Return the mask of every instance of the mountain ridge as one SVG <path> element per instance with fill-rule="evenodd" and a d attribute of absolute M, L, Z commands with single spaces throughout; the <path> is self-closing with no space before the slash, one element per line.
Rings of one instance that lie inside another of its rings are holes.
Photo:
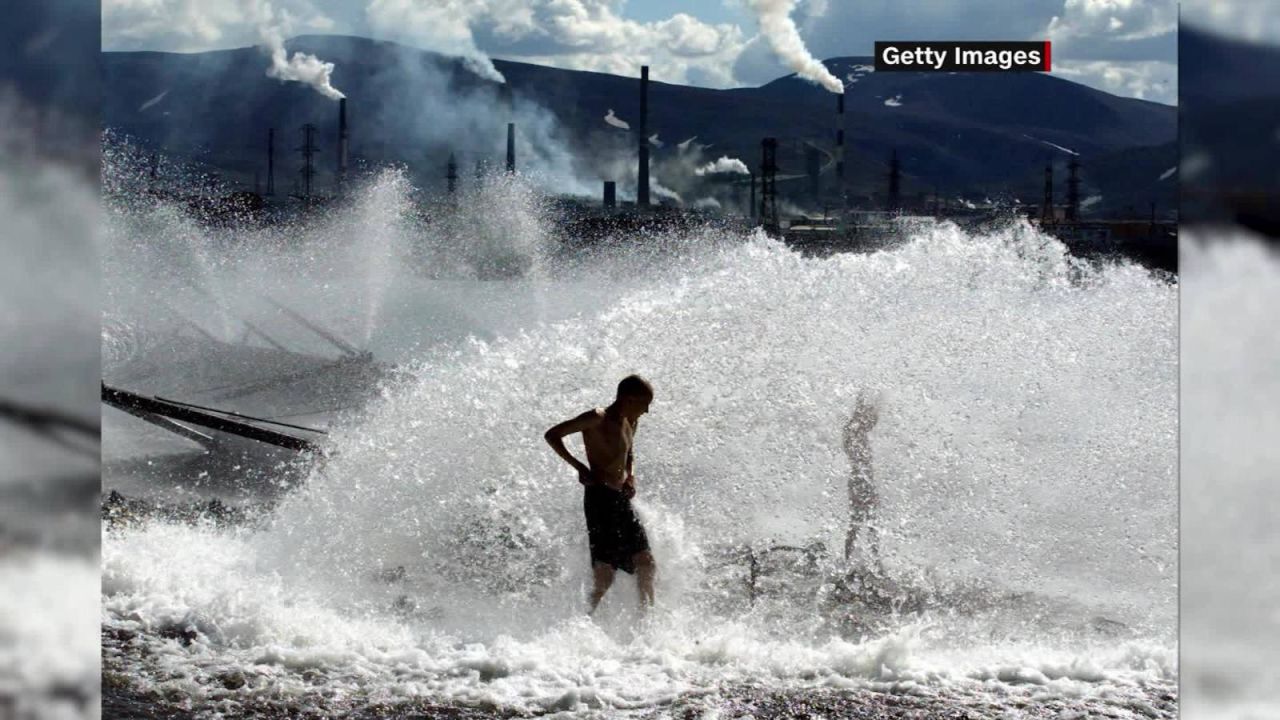
<path fill-rule="evenodd" d="M 1177 108 L 1113 95 L 1046 74 L 867 73 L 869 59 L 851 55 L 826 61 L 846 83 L 846 191 L 873 203 L 882 192 L 889 154 L 896 149 L 903 161 L 905 197 L 938 189 L 945 194 L 1038 196 L 1044 162 L 1066 163 L 1068 148 L 1083 158 L 1085 185 L 1108 186 L 1105 178 L 1090 178 L 1091 161 L 1122 153 L 1154 156 L 1154 165 L 1176 165 Z M 331 137 L 335 104 L 298 83 L 281 83 L 265 76 L 267 59 L 253 47 L 188 54 L 137 51 L 104 53 L 107 125 L 169 152 L 200 159 L 243 181 L 261 161 L 261 138 L 268 126 L 291 130 L 306 122 L 316 123 Z M 450 151 L 488 162 L 500 158 L 505 137 L 498 86 L 473 75 L 457 59 L 395 43 L 351 36 L 300 36 L 287 41 L 290 51 L 308 52 L 335 64 L 333 84 L 350 95 L 353 155 L 374 164 L 392 162 L 408 165 L 425 185 L 442 182 L 444 159 Z M 666 147 L 654 148 L 655 173 L 660 182 L 690 187 L 673 145 L 696 135 L 709 160 L 724 154 L 757 166 L 761 137 L 779 137 L 782 171 L 802 174 L 806 144 L 822 149 L 826 193 L 834 192 L 832 153 L 836 102 L 832 94 L 791 74 L 757 87 L 709 89 L 651 80 L 649 128 Z M 617 179 L 625 188 L 634 159 L 634 137 L 603 122 L 607 110 L 633 125 L 638 119 L 638 78 L 495 59 L 513 94 L 523 151 L 519 163 L 573 167 L 569 191 L 595 193 L 601 179 Z M 1098 207 L 1146 206 L 1146 194 L 1163 205 L 1172 201 L 1154 179 Z"/>

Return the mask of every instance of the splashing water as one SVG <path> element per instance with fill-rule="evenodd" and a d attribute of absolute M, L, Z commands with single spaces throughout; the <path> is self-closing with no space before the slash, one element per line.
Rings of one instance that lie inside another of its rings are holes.
<path fill-rule="evenodd" d="M 916 689 L 965 704 L 1036 689 L 1054 696 L 1150 704 L 1150 688 L 1176 694 L 1173 641 L 1176 594 L 1176 287 L 1132 265 L 1085 266 L 1024 224 L 975 236 L 948 225 L 903 230 L 907 242 L 877 254 L 806 258 L 760 235 L 742 239 L 712 231 L 603 246 L 582 256 L 558 252 L 546 241 L 536 202 L 504 191 L 461 200 L 455 226 L 382 225 L 391 241 L 428 249 L 430 271 L 412 275 L 389 270 L 399 311 L 366 314 L 379 333 L 427 336 L 412 352 L 409 379 L 387 389 L 362 420 L 333 436 L 334 455 L 254 530 L 227 530 L 156 523 L 108 535 L 104 541 L 103 603 L 107 626 L 147 637 L 165 627 L 190 628 L 192 643 L 150 642 L 157 659 L 109 658 L 148 688 L 231 705 L 256 697 L 393 702 L 416 698 L 540 711 L 609 708 L 643 713 L 676 699 L 731 686 Z M 593 623 L 582 617 L 589 574 L 579 485 L 540 438 L 549 425 L 610 400 L 616 380 L 633 371 L 650 378 L 658 394 L 637 435 L 638 506 L 659 562 L 658 609 L 638 624 L 628 577 L 616 583 Z M 860 389 L 878 390 L 883 405 L 871 441 L 881 506 L 877 517 L 894 597 L 884 607 L 849 599 L 837 550 L 844 543 L 847 465 L 839 435 Z M 395 213 L 406 187 L 395 181 L 365 191 L 371 219 Z M 526 259 L 515 276 L 485 274 L 459 259 L 514 254 Z M 769 569 L 768 546 L 813 547 L 811 566 Z M 755 547 L 762 579 L 751 587 L 734 571 L 734 551 Z M 420 327 L 452 302 L 451 328 Z M 1089 623 L 1100 616 L 1123 632 L 1100 638 Z M 459 228 L 505 243 L 460 243 Z M 933 603 L 909 611 L 921 594 Z"/>

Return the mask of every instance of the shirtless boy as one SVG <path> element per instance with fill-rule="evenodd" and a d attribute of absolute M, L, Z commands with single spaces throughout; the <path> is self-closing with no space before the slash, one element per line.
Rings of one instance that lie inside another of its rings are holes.
<path fill-rule="evenodd" d="M 579 480 L 585 487 L 583 504 L 586 517 L 593 574 L 593 589 L 590 596 L 590 610 L 592 614 L 613 582 L 616 568 L 636 576 L 642 612 L 654 602 L 653 584 L 656 567 L 645 532 L 630 502 L 635 492 L 633 440 L 639 417 L 647 412 L 653 397 L 652 385 L 638 375 L 630 375 L 619 383 L 615 401 L 605 409 L 593 409 L 553 427 L 545 433 L 545 438 L 555 452 L 578 471 Z M 578 432 L 582 432 L 588 463 L 580 462 L 565 446 L 564 437 Z"/>

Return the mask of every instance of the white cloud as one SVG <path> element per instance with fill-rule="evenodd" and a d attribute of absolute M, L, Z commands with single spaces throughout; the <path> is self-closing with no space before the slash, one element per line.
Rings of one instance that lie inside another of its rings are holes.
<path fill-rule="evenodd" d="M 1093 42 L 1100 40 L 1130 41 L 1147 39 L 1177 31 L 1177 6 L 1175 0 L 1065 0 L 1061 13 L 1051 19 L 1046 29 L 1048 39 L 1065 46 L 1074 41 L 1084 39 Z"/>
<path fill-rule="evenodd" d="M 1177 104 L 1177 69 L 1174 63 L 1155 61 L 1060 61 L 1054 59 L 1053 73 L 1063 77 L 1113 94 L 1169 104 Z"/>
<path fill-rule="evenodd" d="M 741 29 L 731 24 L 708 24 L 684 12 L 656 22 L 641 22 L 621 16 L 622 2 L 608 0 L 369 0 L 366 11 L 368 23 L 380 36 L 404 41 L 410 44 L 468 58 L 482 74 L 490 75 L 492 56 L 575 69 L 634 76 L 641 65 L 648 64 L 655 80 L 718 86 L 734 85 L 732 66 L 744 43 Z"/>
<path fill-rule="evenodd" d="M 232 36 L 247 37 L 249 30 L 245 10 L 240 0 L 212 0 L 180 2 L 173 0 L 102 0 L 102 37 L 104 46 L 109 48 L 132 49 L 141 48 L 180 51 L 196 51 L 218 46 Z"/>
<path fill-rule="evenodd" d="M 156 0 L 102 0 L 102 40 L 104 49 L 144 49 L 189 52 L 248 45 L 259 42 L 259 18 L 264 15 L 277 18 L 290 32 L 331 32 L 338 26 L 335 20 L 309 0 Z"/>
<path fill-rule="evenodd" d="M 263 44 L 247 8 L 268 4 L 292 33 L 341 32 L 399 41 L 414 46 L 464 57 L 477 72 L 496 78 L 490 56 L 564 68 L 636 76 L 640 65 L 648 64 L 655 81 L 715 87 L 730 87 L 767 82 L 789 71 L 780 65 L 765 36 L 747 35 L 737 24 L 704 22 L 691 10 L 646 23 L 624 16 L 626 0 L 103 0 L 103 48 L 193 51 Z M 802 43 L 826 56 L 865 52 L 859 45 L 896 28 L 907 17 L 927 28 L 946 26 L 948 37 L 988 36 L 991 17 L 1005 12 L 1011 33 L 1043 38 L 1054 11 L 1055 73 L 1110 91 L 1173 103 L 1177 86 L 1169 62 L 1154 63 L 1169 48 L 1138 39 L 1174 26 L 1173 0 L 1037 0 L 1011 16 L 1001 0 L 977 0 L 963 12 L 949 4 L 921 6 L 907 13 L 897 0 L 878 0 L 866 6 L 820 0 L 764 0 L 792 8 L 790 16 L 801 29 Z M 1228 4 L 1256 23 L 1270 18 L 1259 9 L 1275 0 L 1236 0 Z M 723 0 L 745 18 L 750 17 L 749 6 L 763 0 Z M 324 70 L 323 63 L 302 68 L 314 79 Z M 1216 12 L 1207 0 L 1193 0 L 1207 13 Z M 1098 60 L 1140 60 L 1144 62 L 1085 62 Z"/>
<path fill-rule="evenodd" d="M 1258 42 L 1280 44 L 1280 14 L 1277 10 L 1275 0 L 1186 0 L 1182 3 L 1183 20 L 1191 24 L 1208 28 L 1227 36 Z"/>

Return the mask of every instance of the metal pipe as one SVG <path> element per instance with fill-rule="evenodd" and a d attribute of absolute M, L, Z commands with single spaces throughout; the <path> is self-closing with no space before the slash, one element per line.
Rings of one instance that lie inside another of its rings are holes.
<path fill-rule="evenodd" d="M 311 441 L 259 427 L 145 396 L 111 387 L 103 383 L 101 387 L 101 398 L 104 403 L 123 410 L 127 408 L 168 418 L 224 432 L 257 441 L 299 451 L 321 453 L 321 446 Z"/>

